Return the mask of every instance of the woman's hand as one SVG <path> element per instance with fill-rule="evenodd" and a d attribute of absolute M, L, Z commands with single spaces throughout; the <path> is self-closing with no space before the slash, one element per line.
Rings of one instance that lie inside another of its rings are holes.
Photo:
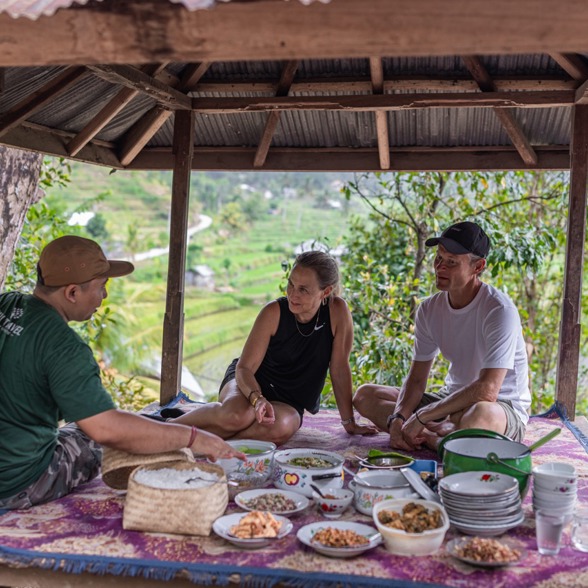
<path fill-rule="evenodd" d="M 261 395 L 255 403 L 254 409 L 256 421 L 260 424 L 271 425 L 275 423 L 275 417 L 274 408 L 272 404 L 264 397 Z"/>

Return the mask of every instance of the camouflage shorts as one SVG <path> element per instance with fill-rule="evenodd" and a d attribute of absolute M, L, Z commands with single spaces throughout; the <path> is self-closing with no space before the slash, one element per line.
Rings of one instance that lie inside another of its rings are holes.
<path fill-rule="evenodd" d="M 74 423 L 70 423 L 59 429 L 57 443 L 53 457 L 46 471 L 32 484 L 15 495 L 5 499 L 0 499 L 0 509 L 24 509 L 59 498 L 69 493 L 79 485 L 96 477 L 99 472 L 102 456 L 102 447 L 93 441 Z"/>

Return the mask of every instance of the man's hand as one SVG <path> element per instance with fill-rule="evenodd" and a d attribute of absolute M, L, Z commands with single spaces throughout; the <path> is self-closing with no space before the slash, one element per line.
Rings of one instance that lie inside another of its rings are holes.
<path fill-rule="evenodd" d="M 199 429 L 194 442 L 190 448 L 195 453 L 205 454 L 212 462 L 218 459 L 223 459 L 236 458 L 244 461 L 247 457 L 243 453 L 238 451 L 218 436 L 201 429 Z"/>
<path fill-rule="evenodd" d="M 389 444 L 391 448 L 396 449 L 407 450 L 411 450 L 418 449 L 420 445 L 408 441 L 403 434 L 403 424 L 401 419 L 394 419 L 391 423 L 389 431 L 390 435 L 390 440 Z"/>
<path fill-rule="evenodd" d="M 416 416 L 415 412 L 403 425 L 401 431 L 404 442 L 415 447 L 419 447 L 424 441 L 423 431 L 426 427 L 419 422 Z"/>

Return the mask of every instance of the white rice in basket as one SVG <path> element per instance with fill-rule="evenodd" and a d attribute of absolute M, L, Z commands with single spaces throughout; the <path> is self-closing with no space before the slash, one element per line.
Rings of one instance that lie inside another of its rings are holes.
<path fill-rule="evenodd" d="M 162 468 L 155 470 L 141 470 L 136 473 L 134 478 L 138 483 L 155 488 L 164 489 L 190 489 L 206 487 L 218 481 L 219 477 L 217 474 L 198 469 L 179 470 L 171 468 Z"/>

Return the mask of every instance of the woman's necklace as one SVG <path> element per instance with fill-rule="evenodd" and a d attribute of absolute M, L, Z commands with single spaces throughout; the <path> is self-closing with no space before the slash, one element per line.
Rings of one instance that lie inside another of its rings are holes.
<path fill-rule="evenodd" d="M 308 334 L 303 333 L 300 328 L 297 320 L 295 315 L 294 315 L 296 327 L 300 335 L 306 338 L 312 336 L 317 329 L 315 328 L 317 327 L 320 315 L 320 307 L 319 305 L 319 309 L 317 312 L 317 317 L 312 329 Z M 302 323 L 300 324 L 304 324 L 306 323 Z"/>

